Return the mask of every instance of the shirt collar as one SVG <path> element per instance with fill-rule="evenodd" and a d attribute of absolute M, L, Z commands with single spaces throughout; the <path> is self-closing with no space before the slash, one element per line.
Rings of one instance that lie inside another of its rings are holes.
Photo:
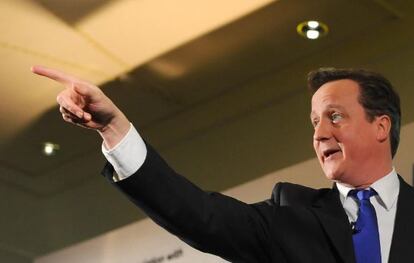
<path fill-rule="evenodd" d="M 396 203 L 399 192 L 400 185 L 398 177 L 394 167 L 391 172 L 385 176 L 373 183 L 370 187 L 374 189 L 377 193 L 379 198 L 380 203 L 388 210 L 392 208 Z M 337 182 L 336 184 L 340 194 L 340 198 L 342 203 L 348 198 L 348 192 L 355 188 L 345 184 Z"/>

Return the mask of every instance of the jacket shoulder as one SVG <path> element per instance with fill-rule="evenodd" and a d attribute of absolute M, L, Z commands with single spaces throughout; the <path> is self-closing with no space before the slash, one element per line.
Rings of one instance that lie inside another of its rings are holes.
<path fill-rule="evenodd" d="M 313 204 L 315 200 L 326 194 L 327 192 L 332 191 L 332 189 L 326 188 L 316 189 L 309 187 L 297 184 L 282 182 L 276 184 L 274 188 L 273 188 L 271 200 L 278 206 L 307 206 Z"/>

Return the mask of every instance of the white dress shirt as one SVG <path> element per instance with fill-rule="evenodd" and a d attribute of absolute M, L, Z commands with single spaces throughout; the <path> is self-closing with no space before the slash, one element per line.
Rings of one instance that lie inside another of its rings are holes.
<path fill-rule="evenodd" d="M 122 140 L 116 145 L 111 149 L 107 150 L 103 142 L 102 147 L 102 151 L 109 163 L 111 163 L 114 168 L 115 172 L 113 180 L 117 181 L 122 180 L 128 177 L 133 174 L 141 167 L 144 162 L 146 157 L 147 151 L 145 144 L 142 138 L 132 124 L 130 124 L 130 128 L 128 132 Z"/>
<path fill-rule="evenodd" d="M 379 194 L 370 198 L 370 200 L 375 209 L 377 215 L 379 230 L 382 263 L 388 262 L 389 255 L 391 244 L 397 205 L 397 200 L 400 186 L 398 177 L 394 168 L 390 173 L 374 183 L 370 186 Z M 108 150 L 102 143 L 102 151 L 106 158 L 112 165 L 115 171 L 113 179 L 116 181 L 123 180 L 136 172 L 141 167 L 145 160 L 147 151 L 144 141 L 132 124 L 131 125 L 129 131 L 123 139 L 115 146 Z M 355 222 L 357 218 L 358 204 L 352 197 L 348 197 L 349 191 L 354 189 L 340 183 L 336 183 L 340 194 L 340 200 L 347 215 L 350 222 Z"/>
<path fill-rule="evenodd" d="M 382 263 L 387 263 L 388 261 L 394 227 L 395 218 L 397 206 L 397 202 L 400 186 L 399 180 L 394 167 L 391 172 L 374 183 L 369 187 L 376 191 L 378 195 L 370 197 L 370 201 L 374 207 L 376 212 L 378 224 L 381 250 L 381 259 Z M 346 213 L 350 222 L 356 222 L 357 219 L 358 205 L 357 201 L 348 194 L 353 188 L 337 182 L 337 187 L 340 194 L 340 199 Z"/>

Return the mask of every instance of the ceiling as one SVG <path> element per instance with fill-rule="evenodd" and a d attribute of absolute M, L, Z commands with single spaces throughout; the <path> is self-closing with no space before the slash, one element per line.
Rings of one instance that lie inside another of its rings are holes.
<path fill-rule="evenodd" d="M 96 133 L 67 125 L 60 120 L 54 97 L 63 88 L 51 81 L 32 75 L 29 70 L 31 65 L 40 64 L 58 68 L 98 84 L 128 116 L 145 138 L 159 150 L 174 167 L 204 188 L 222 190 L 313 156 L 310 141 L 311 128 L 308 121 L 309 95 L 306 91 L 306 72 L 319 66 L 366 67 L 382 72 L 393 81 L 402 96 L 404 123 L 414 121 L 414 107 L 410 107 L 414 71 L 413 20 L 414 3 L 410 1 L 362 0 L 284 0 L 228 1 L 104 0 L 63 1 L 51 0 L 2 0 L 0 4 L 0 52 L 1 120 L 0 139 L 0 189 L 2 216 L 0 220 L 0 260 L 7 262 L 28 262 L 37 256 L 95 236 L 144 217 L 98 175 L 104 161 L 99 151 L 101 142 Z M 331 31 L 326 37 L 316 41 L 307 40 L 297 35 L 295 28 L 298 23 L 309 19 L 318 19 L 329 25 Z M 58 154 L 49 158 L 41 154 L 42 142 L 50 141 L 61 145 Z"/>

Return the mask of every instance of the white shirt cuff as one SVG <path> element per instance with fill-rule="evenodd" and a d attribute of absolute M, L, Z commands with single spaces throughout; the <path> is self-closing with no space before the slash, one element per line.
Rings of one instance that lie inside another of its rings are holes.
<path fill-rule="evenodd" d="M 144 142 L 142 138 L 134 127 L 131 122 L 130 128 L 128 132 L 122 140 L 115 146 L 111 149 L 107 150 L 102 142 L 102 151 L 105 157 L 108 161 L 113 166 L 116 173 L 114 176 L 114 180 L 117 181 L 125 179 L 133 174 L 141 167 L 145 160 L 147 152 L 147 149 Z"/>

